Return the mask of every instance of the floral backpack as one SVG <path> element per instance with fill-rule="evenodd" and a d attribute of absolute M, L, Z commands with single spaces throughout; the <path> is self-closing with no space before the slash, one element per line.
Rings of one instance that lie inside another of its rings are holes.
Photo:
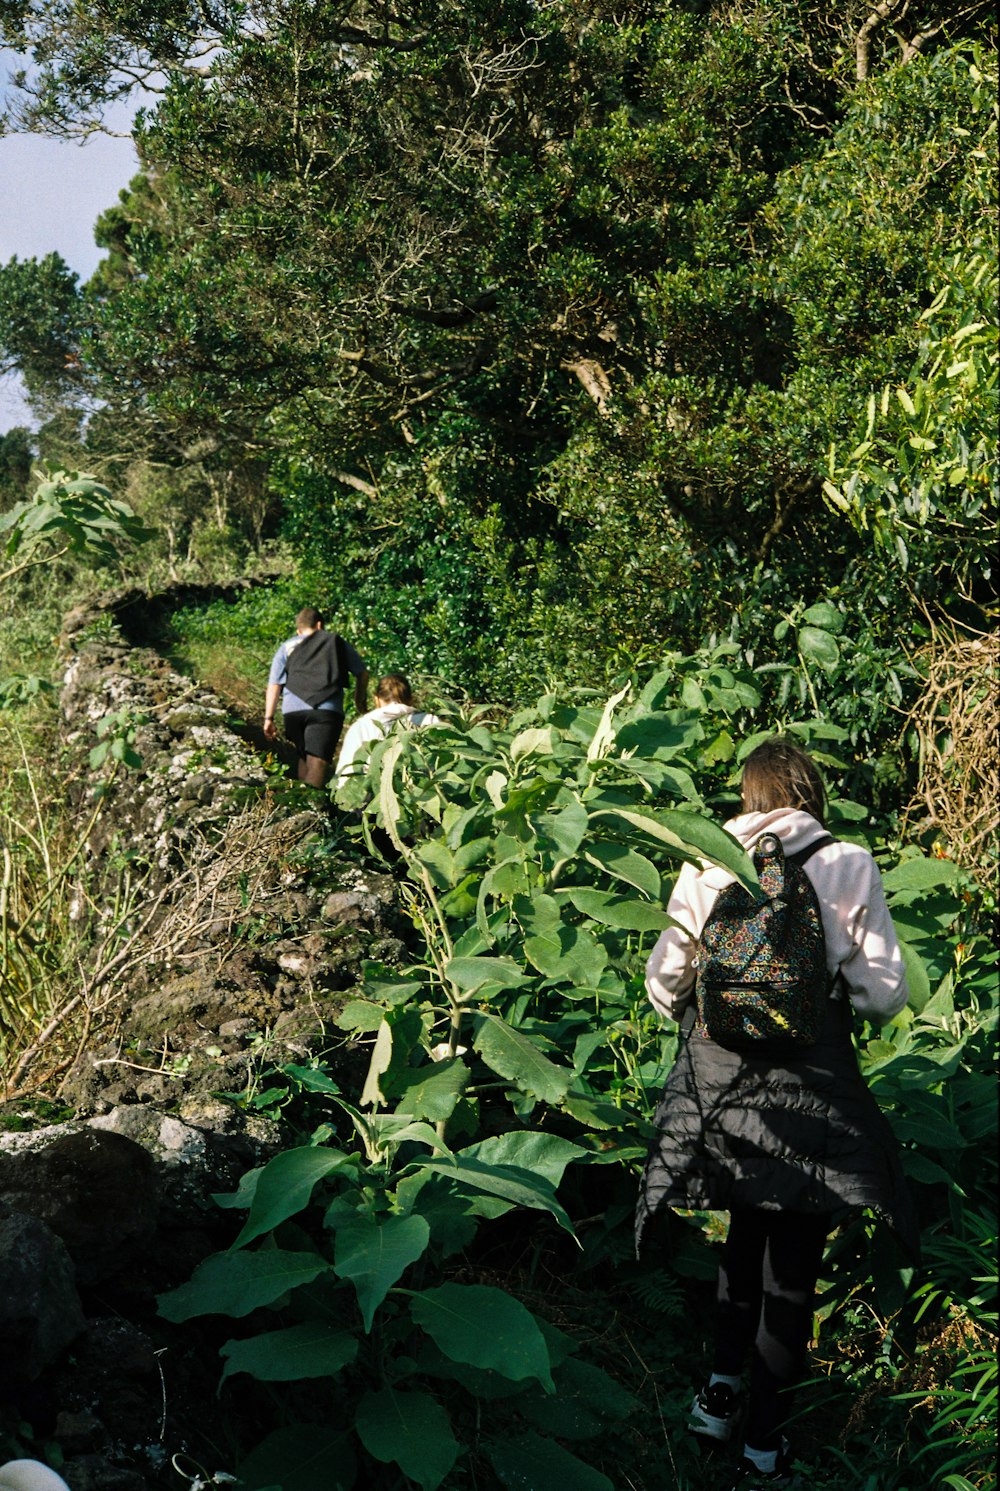
<path fill-rule="evenodd" d="M 695 956 L 697 1009 L 696 1032 L 729 1049 L 763 1055 L 795 1054 L 811 1047 L 819 1037 L 832 984 L 827 968 L 825 941 L 818 899 L 802 866 L 810 856 L 833 839 L 827 834 L 797 853 L 786 857 L 779 838 L 764 834 L 752 854 L 763 894 L 757 898 L 737 882 L 721 890 L 704 925 Z"/>

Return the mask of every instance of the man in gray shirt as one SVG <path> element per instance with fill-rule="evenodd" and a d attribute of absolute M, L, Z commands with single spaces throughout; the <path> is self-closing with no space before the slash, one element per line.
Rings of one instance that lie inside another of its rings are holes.
<path fill-rule="evenodd" d="M 335 756 L 344 720 L 343 691 L 349 676 L 354 675 L 354 705 L 359 716 L 367 711 L 367 689 L 369 676 L 365 662 L 350 644 L 336 633 L 324 631 L 322 615 L 313 607 L 304 607 L 296 618 L 296 635 L 280 645 L 272 660 L 267 687 L 263 731 L 268 740 L 276 740 L 275 711 L 281 698 L 285 737 L 295 745 L 298 753 L 298 778 L 308 785 L 322 789 Z"/>

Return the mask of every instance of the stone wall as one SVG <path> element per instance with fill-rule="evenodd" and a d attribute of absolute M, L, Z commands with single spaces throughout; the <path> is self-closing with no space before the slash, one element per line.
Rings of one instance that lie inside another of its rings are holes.
<path fill-rule="evenodd" d="M 0 1451 L 36 1455 L 47 1440 L 59 1444 L 70 1491 L 147 1491 L 183 1485 L 169 1463 L 175 1454 L 192 1455 L 202 1465 L 217 1424 L 218 1346 L 156 1319 L 155 1296 L 183 1280 L 206 1252 L 228 1244 L 242 1218 L 211 1201 L 287 1141 L 281 1125 L 243 1102 L 271 1067 L 318 1053 L 350 1092 L 362 1081 L 368 1057 L 336 1027 L 336 1016 L 364 958 L 396 961 L 403 947 L 392 878 L 330 851 L 327 800 L 289 781 L 279 761 L 268 762 L 220 699 L 181 675 L 153 650 L 131 643 L 91 612 L 68 620 L 62 696 L 66 808 L 78 826 L 92 824 L 78 870 L 80 909 L 97 907 L 96 943 L 108 942 L 80 973 L 88 1002 L 85 1045 L 48 1095 L 69 1106 L 71 1122 L 37 1126 L 38 1105 L 23 1094 L 0 1106 Z M 140 764 L 90 759 L 110 714 Z"/>

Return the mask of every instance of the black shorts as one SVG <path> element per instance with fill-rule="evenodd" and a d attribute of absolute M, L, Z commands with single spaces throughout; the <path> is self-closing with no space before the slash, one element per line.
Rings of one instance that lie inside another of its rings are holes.
<path fill-rule="evenodd" d="M 343 714 L 332 710 L 310 709 L 283 713 L 284 736 L 295 746 L 301 759 L 308 755 L 316 757 L 329 764 L 333 761 L 339 741 L 344 719 Z"/>

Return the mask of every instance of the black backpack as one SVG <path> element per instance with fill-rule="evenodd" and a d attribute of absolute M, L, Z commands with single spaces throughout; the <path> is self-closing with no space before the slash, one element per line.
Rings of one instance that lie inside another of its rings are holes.
<path fill-rule="evenodd" d="M 349 674 L 343 640 L 339 635 L 319 629 L 302 637 L 288 650 L 286 670 L 287 685 L 290 691 L 314 709 L 329 701 L 346 685 Z"/>
<path fill-rule="evenodd" d="M 809 856 L 834 839 L 827 834 L 796 854 L 786 856 L 776 835 L 763 835 L 752 854 L 763 897 L 758 899 L 737 882 L 719 892 L 702 931 L 695 957 L 698 1033 L 729 1049 L 761 1055 L 793 1054 L 809 1049 L 820 1034 L 832 985 L 826 962 L 826 949 L 820 909 L 814 888 L 802 868 Z"/>

